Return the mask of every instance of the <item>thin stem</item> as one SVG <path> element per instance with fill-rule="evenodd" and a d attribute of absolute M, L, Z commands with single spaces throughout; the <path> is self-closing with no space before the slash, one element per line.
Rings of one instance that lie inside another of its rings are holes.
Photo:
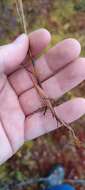
<path fill-rule="evenodd" d="M 38 78 L 37 72 L 35 66 L 35 60 L 33 58 L 31 51 L 31 50 L 29 47 L 28 53 L 30 57 L 32 66 L 32 71 L 34 78 L 35 76 L 35 81 L 34 79 L 31 74 L 31 78 L 35 87 L 35 88 L 37 91 L 41 99 L 44 100 L 45 106 L 47 106 L 48 110 L 49 108 L 52 114 L 53 118 L 55 118 L 57 122 L 59 122 L 61 125 L 62 127 L 62 125 L 66 127 L 71 132 L 73 137 L 75 141 L 75 143 L 78 147 L 82 144 L 81 143 L 77 137 L 76 136 L 74 131 L 69 124 L 68 124 L 57 115 L 50 99 L 47 95 L 43 88 L 41 83 Z M 18 15 L 22 21 L 23 26 L 24 30 L 24 31 L 27 35 L 27 25 L 24 12 L 22 0 L 16 0 L 17 9 Z M 25 58 L 27 58 L 26 60 L 28 64 L 28 56 Z M 23 67 L 25 67 L 24 65 Z"/>
<path fill-rule="evenodd" d="M 24 29 L 24 31 L 27 35 L 27 25 L 26 21 L 23 7 L 23 3 L 22 0 L 16 0 L 16 2 L 17 12 L 19 17 L 22 22 Z"/>

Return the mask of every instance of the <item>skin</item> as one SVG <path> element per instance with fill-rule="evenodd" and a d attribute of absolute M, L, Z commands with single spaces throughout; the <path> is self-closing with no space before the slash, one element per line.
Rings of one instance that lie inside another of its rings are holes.
<path fill-rule="evenodd" d="M 24 69 L 20 67 L 24 60 L 28 50 L 30 44 L 32 55 L 36 58 L 36 62 L 35 66 L 38 72 L 39 78 L 42 83 L 44 89 L 48 96 L 52 98 L 56 99 L 60 97 L 83 81 L 85 78 L 85 58 L 80 58 L 80 53 L 81 49 L 80 45 L 78 41 L 74 39 L 67 39 L 57 44 L 46 53 L 42 56 L 38 58 L 37 57 L 48 45 L 51 39 L 51 35 L 46 29 L 40 29 L 34 32 L 33 32 L 28 36 L 25 34 L 23 34 L 16 39 L 15 41 L 10 44 L 6 45 L 0 47 L 0 146 L 1 144 L 0 151 L 0 164 L 4 163 L 7 160 L 23 145 L 25 141 L 36 138 L 39 136 L 49 132 L 57 128 L 56 120 L 52 118 L 50 111 L 48 111 L 44 117 L 42 112 L 36 112 L 42 105 L 40 98 L 36 91 L 30 78 L 30 74 Z M 85 114 L 85 99 L 80 97 L 66 102 L 56 107 L 55 108 L 56 112 L 62 119 L 68 123 L 71 123 L 78 119 Z"/>

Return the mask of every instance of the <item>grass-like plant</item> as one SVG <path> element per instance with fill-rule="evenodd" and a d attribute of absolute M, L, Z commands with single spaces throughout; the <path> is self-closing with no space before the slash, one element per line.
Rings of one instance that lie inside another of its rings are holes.
<path fill-rule="evenodd" d="M 54 107 L 54 100 L 51 100 L 48 96 L 44 90 L 40 81 L 39 80 L 36 68 L 35 67 L 35 61 L 33 57 L 32 56 L 31 50 L 29 47 L 28 53 L 26 57 L 26 64 L 22 66 L 26 68 L 24 69 L 27 69 L 30 73 L 30 76 L 33 82 L 35 88 L 43 102 L 42 108 L 46 109 L 45 110 L 49 109 L 51 112 L 54 119 L 56 119 L 57 126 L 59 122 L 61 124 L 59 125 L 66 127 L 71 133 L 76 146 L 81 147 L 82 145 L 82 144 L 78 138 L 76 136 L 74 131 L 71 126 L 59 117 L 60 116 L 56 114 Z M 22 0 L 16 0 L 16 4 L 18 16 L 20 20 L 23 27 L 25 33 L 28 34 L 27 28 L 27 24 L 24 12 L 23 4 Z M 32 70 L 30 72 L 28 69 L 26 66 L 28 65 L 28 57 L 30 57 L 31 62 L 32 66 Z"/>

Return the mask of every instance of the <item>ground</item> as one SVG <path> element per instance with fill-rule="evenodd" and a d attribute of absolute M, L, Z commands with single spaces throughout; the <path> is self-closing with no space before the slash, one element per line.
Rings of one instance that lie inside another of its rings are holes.
<path fill-rule="evenodd" d="M 34 177 L 45 176 L 52 167 L 53 165 L 57 164 L 61 164 L 65 169 L 65 177 L 68 181 L 68 179 L 85 179 L 85 148 L 76 148 L 75 145 L 70 145 L 71 140 L 68 131 L 64 128 L 56 130 L 56 131 L 32 141 L 26 143 L 19 152 L 8 161 L 0 167 L 0 186 L 3 182 L 4 186 L 13 180 L 17 183 L 25 179 L 27 180 Z M 51 32 L 52 36 L 52 41 L 50 46 L 54 45 L 57 42 L 65 38 L 71 37 L 75 38 L 79 40 L 82 46 L 82 56 L 85 56 L 85 0 L 53 0 L 55 1 L 49 0 L 24 0 L 24 7 L 28 24 L 28 31 L 30 32 L 34 30 L 42 27 L 46 28 Z M 24 30 L 20 26 L 16 13 L 16 9 L 14 1 L 8 0 L 2 0 L 0 3 L 0 43 L 1 45 L 9 42 Z M 85 117 L 83 117 L 73 124 L 74 129 L 78 137 L 85 143 Z M 85 83 L 83 83 L 68 93 L 64 95 L 60 101 L 66 101 L 66 100 L 76 96 L 80 96 L 85 97 Z M 24 188 L 19 188 L 25 190 L 32 189 L 39 189 L 39 186 L 32 186 L 30 189 L 28 186 Z M 76 186 L 77 190 L 84 190 L 84 186 Z"/>

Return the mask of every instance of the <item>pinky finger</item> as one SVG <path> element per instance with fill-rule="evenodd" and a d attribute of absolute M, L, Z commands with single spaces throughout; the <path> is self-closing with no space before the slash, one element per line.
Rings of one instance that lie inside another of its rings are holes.
<path fill-rule="evenodd" d="M 56 127 L 60 127 L 60 123 L 58 126 L 56 120 L 53 118 L 51 113 L 49 112 L 51 111 L 47 111 L 45 117 L 41 112 L 37 113 L 36 113 L 31 116 L 26 118 L 25 125 L 25 140 L 31 140 L 36 138 L 44 134 L 54 130 L 58 128 Z M 85 114 L 85 99 L 83 98 L 75 98 L 75 99 L 68 101 L 64 103 L 59 106 L 55 107 L 56 114 L 67 123 L 73 123 L 71 122 L 75 121 Z"/>

